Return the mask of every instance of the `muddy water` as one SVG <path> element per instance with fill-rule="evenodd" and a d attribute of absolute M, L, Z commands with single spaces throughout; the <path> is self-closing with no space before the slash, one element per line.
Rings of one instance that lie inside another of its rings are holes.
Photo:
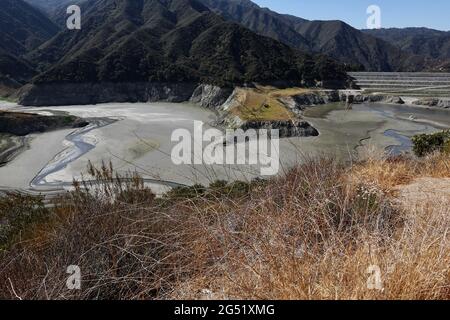
<path fill-rule="evenodd" d="M 323 151 L 341 158 L 357 153 L 364 146 L 373 146 L 380 149 L 384 149 L 392 154 L 410 151 L 412 146 L 411 137 L 420 133 L 432 133 L 443 129 L 450 128 L 450 110 L 440 109 L 432 109 L 399 105 L 369 104 L 353 105 L 350 111 L 344 104 L 332 104 L 321 106 L 312 107 L 306 110 L 305 115 L 306 119 L 316 127 L 321 134 L 318 138 L 305 138 L 304 148 L 311 152 Z"/>

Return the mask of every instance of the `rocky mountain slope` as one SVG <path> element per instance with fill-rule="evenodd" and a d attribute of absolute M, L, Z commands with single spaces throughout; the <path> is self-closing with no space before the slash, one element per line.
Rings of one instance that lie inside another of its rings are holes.
<path fill-rule="evenodd" d="M 45 13 L 48 18 L 60 29 L 64 28 L 66 25 L 67 14 L 66 13 L 68 6 L 73 5 L 78 5 L 84 1 L 91 1 L 89 0 L 23 0 L 26 2 L 40 10 L 41 12 Z"/>
<path fill-rule="evenodd" d="M 17 55 L 21 55 L 34 48 L 46 41 L 58 32 L 58 28 L 41 12 L 32 6 L 21 0 L 0 0 L 0 49 L 10 54 Z"/>
<path fill-rule="evenodd" d="M 72 4 L 76 4 L 82 0 L 73 1 L 75 0 L 23 0 L 33 6 L 38 8 L 49 15 L 53 13 L 59 9 L 64 6 L 68 6 Z"/>
<path fill-rule="evenodd" d="M 257 33 L 274 39 L 304 52 L 325 54 L 346 64 L 348 69 L 355 70 L 380 71 L 419 71 L 438 64 L 434 59 L 414 52 L 403 51 L 394 44 L 356 29 L 341 21 L 309 21 L 295 16 L 277 13 L 266 8 L 262 8 L 249 0 L 198 0 L 214 12 L 222 16 L 225 20 L 238 23 Z M 65 16 L 65 7 L 52 5 L 56 0 L 26 0 L 44 7 L 58 25 L 63 25 Z M 81 3 L 85 0 L 74 0 L 73 3 Z M 63 4 L 67 0 L 61 0 Z"/>
<path fill-rule="evenodd" d="M 66 92 L 83 91 L 95 83 L 100 91 L 89 90 L 90 102 L 105 101 L 107 95 L 121 94 L 110 99 L 138 101 L 167 96 L 167 92 L 179 91 L 182 96 L 192 94 L 194 84 L 206 83 L 224 87 L 250 82 L 269 83 L 294 83 L 314 84 L 318 82 L 344 85 L 348 78 L 336 63 L 324 57 L 312 57 L 270 38 L 259 35 L 240 25 L 226 21 L 196 0 L 94 0 L 81 3 L 84 15 L 82 30 L 63 30 L 57 36 L 27 55 L 30 60 L 40 64 L 42 73 L 33 80 L 34 86 L 21 92 L 21 103 L 37 103 L 35 97 L 48 92 L 49 85 L 58 84 L 63 85 Z M 78 89 L 72 88 L 72 84 L 79 84 Z"/>
<path fill-rule="evenodd" d="M 260 34 L 270 37 L 293 47 L 306 51 L 311 51 L 309 41 L 295 30 L 292 26 L 289 20 L 287 20 L 281 15 L 268 9 L 262 8 L 250 1 L 246 0 L 200 0 L 209 8 L 226 19 L 240 24 Z M 307 21 L 300 18 L 296 18 L 300 20 Z"/>
<path fill-rule="evenodd" d="M 58 29 L 45 15 L 35 8 L 28 4 L 20 0 L 0 0 L 0 90 L 0 94 L 5 95 L 9 94 L 12 90 L 22 85 L 33 77 L 36 73 L 33 65 L 21 57 L 26 53 L 26 52 L 38 46 L 49 39 L 57 33 Z"/>
<path fill-rule="evenodd" d="M 31 78 L 36 75 L 36 72 L 32 66 L 26 61 L 20 58 L 13 55 L 9 54 L 4 51 L 0 49 L 0 96 L 8 96 L 12 94 L 14 90 L 20 87 L 27 82 Z"/>
<path fill-rule="evenodd" d="M 433 59 L 437 59 L 441 61 L 440 65 L 447 65 L 450 61 L 450 32 L 441 31 L 425 28 L 406 28 L 402 29 L 396 28 L 391 28 L 389 29 L 367 30 L 362 30 L 367 34 L 380 38 L 396 46 L 404 51 L 412 54 L 426 56 Z"/>
<path fill-rule="evenodd" d="M 216 12 L 221 14 L 225 18 L 237 22 L 258 33 L 275 39 L 294 47 L 312 52 L 325 54 L 347 64 L 349 68 L 364 69 L 368 71 L 420 71 L 433 62 L 425 57 L 406 52 L 383 40 L 362 32 L 341 21 L 310 21 L 289 15 L 279 14 L 268 9 L 260 7 L 248 0 L 200 0 L 206 5 Z"/>

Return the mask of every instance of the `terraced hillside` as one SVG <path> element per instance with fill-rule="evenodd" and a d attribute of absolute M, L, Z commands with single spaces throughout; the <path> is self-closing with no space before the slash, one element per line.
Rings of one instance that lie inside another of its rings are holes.
<path fill-rule="evenodd" d="M 357 84 L 363 89 L 367 91 L 374 92 L 390 93 L 402 95 L 417 96 L 450 97 L 450 73 L 393 73 L 371 72 L 357 72 L 355 73 L 349 73 L 349 75 L 356 79 Z"/>

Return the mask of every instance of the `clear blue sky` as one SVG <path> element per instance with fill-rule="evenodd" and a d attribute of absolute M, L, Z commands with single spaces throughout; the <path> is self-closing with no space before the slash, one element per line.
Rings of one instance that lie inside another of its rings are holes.
<path fill-rule="evenodd" d="M 251 0 L 259 5 L 281 13 L 286 13 L 301 17 L 310 20 L 342 20 L 359 29 L 365 28 L 368 15 L 365 13 L 369 5 L 378 5 L 381 9 L 381 22 L 383 28 L 396 27 L 425 27 L 443 30 L 450 31 L 450 0 Z"/>

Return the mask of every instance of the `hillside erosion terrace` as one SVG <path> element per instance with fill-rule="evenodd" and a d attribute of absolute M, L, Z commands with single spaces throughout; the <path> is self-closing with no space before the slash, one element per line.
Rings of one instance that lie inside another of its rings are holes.
<path fill-rule="evenodd" d="M 396 73 L 374 72 L 353 72 L 348 75 L 356 79 L 356 83 L 359 87 L 367 92 L 371 92 L 386 93 L 398 95 L 404 95 L 416 97 L 450 97 L 450 73 Z"/>

